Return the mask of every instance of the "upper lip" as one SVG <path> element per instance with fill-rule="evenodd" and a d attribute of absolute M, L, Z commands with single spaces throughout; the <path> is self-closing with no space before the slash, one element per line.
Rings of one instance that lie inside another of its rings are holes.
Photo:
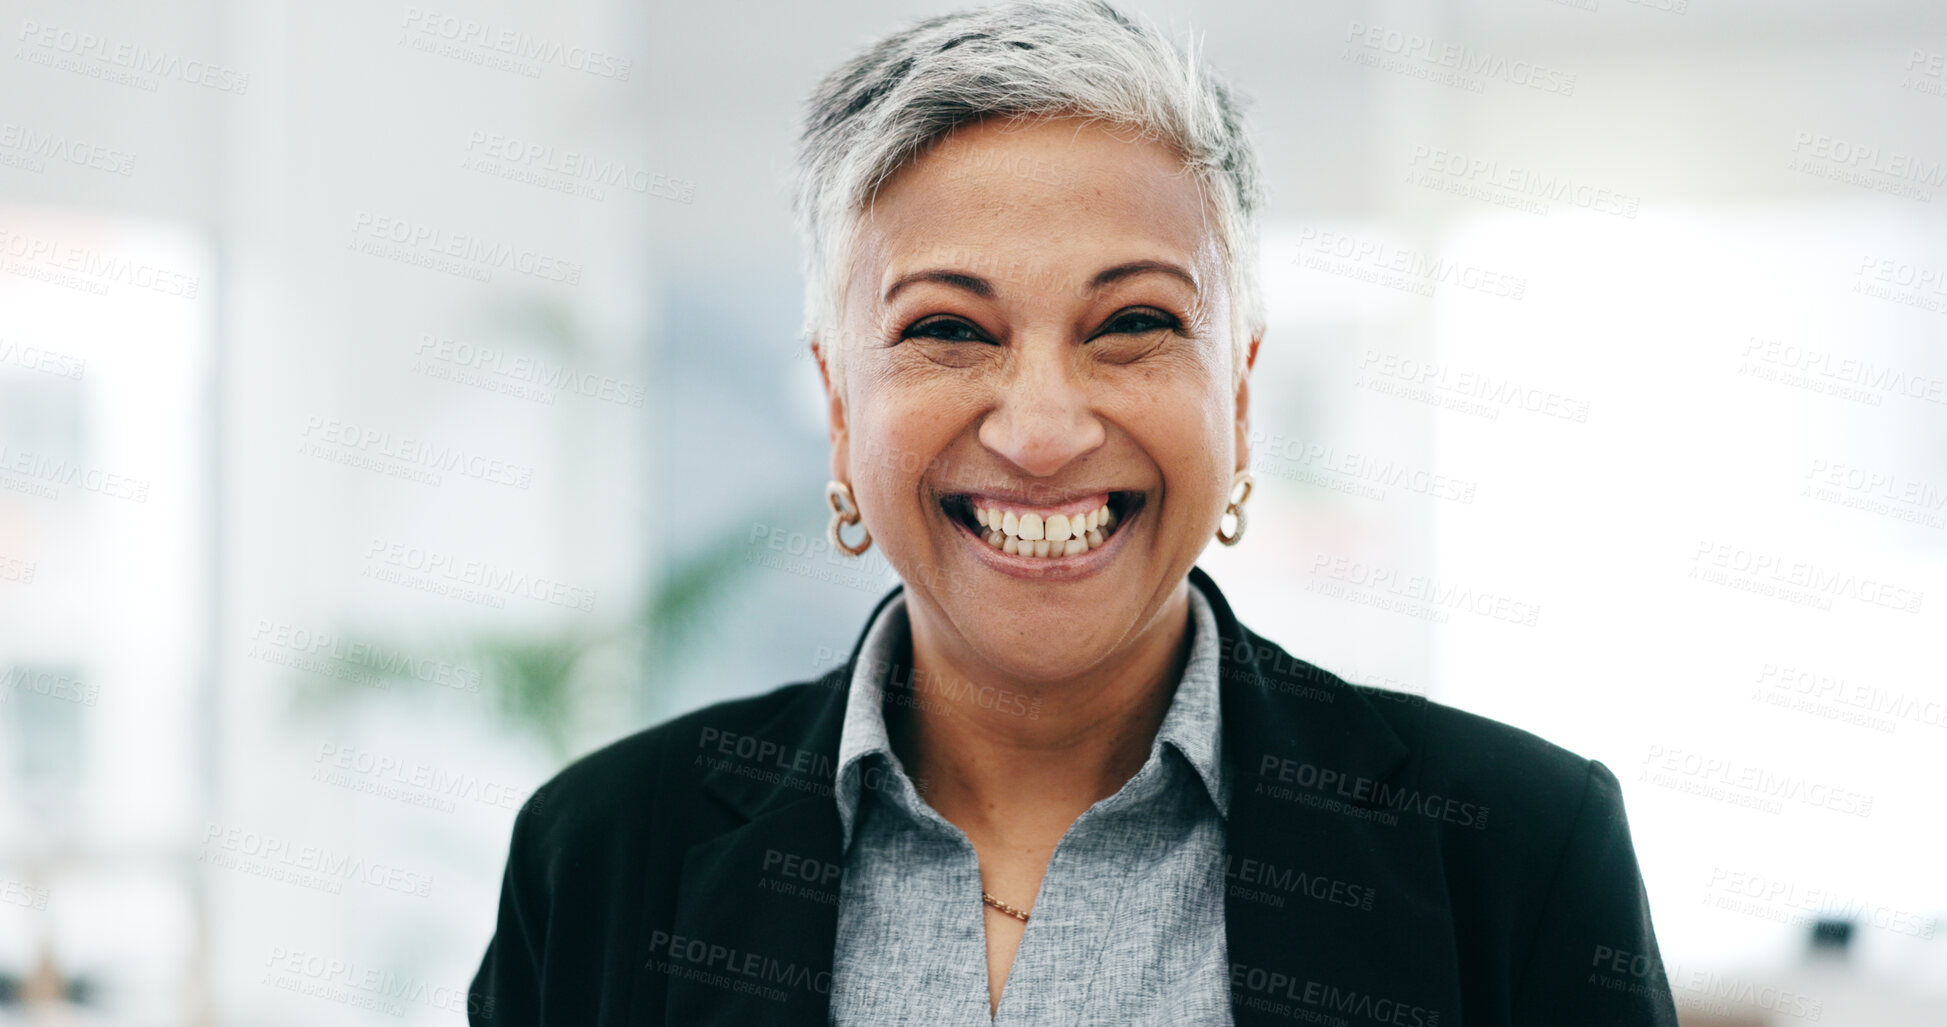
<path fill-rule="evenodd" d="M 1005 489 L 987 488 L 958 490 L 952 489 L 941 490 L 945 498 L 960 498 L 992 504 L 1009 504 L 1025 507 L 1056 507 L 1100 496 L 1136 491 L 1109 487 L 1054 490 L 1050 489 Z"/>

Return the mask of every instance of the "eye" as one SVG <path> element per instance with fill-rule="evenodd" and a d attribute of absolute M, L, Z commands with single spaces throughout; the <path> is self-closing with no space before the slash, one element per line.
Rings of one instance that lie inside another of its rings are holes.
<path fill-rule="evenodd" d="M 989 342 L 979 329 L 963 319 L 951 317 L 934 317 L 919 321 L 905 329 L 901 334 L 901 338 L 920 338 L 951 342 Z"/>
<path fill-rule="evenodd" d="M 1149 333 L 1159 330 L 1177 330 L 1181 323 L 1176 317 L 1153 309 L 1138 308 L 1119 312 L 1106 323 L 1099 334 L 1103 335 L 1118 334 L 1136 335 Z"/>

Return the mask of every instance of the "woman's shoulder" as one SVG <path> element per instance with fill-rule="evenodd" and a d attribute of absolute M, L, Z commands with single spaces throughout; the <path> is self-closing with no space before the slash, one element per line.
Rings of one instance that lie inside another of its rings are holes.
<path fill-rule="evenodd" d="M 1536 812 L 1559 812 L 1562 805 L 1578 806 L 1588 788 L 1615 781 L 1607 767 L 1522 727 L 1434 700 L 1415 691 L 1352 680 L 1296 656 L 1276 643 L 1239 625 L 1242 641 L 1233 646 L 1240 680 L 1259 685 L 1270 707 L 1282 707 L 1278 722 L 1309 727 L 1335 746 L 1372 753 L 1398 751 L 1400 759 L 1384 761 L 1424 791 L 1441 790 L 1441 794 L 1483 793 Z"/>
<path fill-rule="evenodd" d="M 1423 758 L 1430 770 L 1479 778 L 1506 778 L 1516 780 L 1571 781 L 1579 786 L 1593 760 L 1523 727 L 1443 703 L 1427 700 L 1417 739 Z"/>
<path fill-rule="evenodd" d="M 1420 791 L 1477 806 L 1482 824 L 1507 825 L 1508 830 L 1484 832 L 1503 841 L 1537 842 L 1536 834 L 1559 836 L 1581 821 L 1623 818 L 1621 785 L 1613 771 L 1603 763 L 1514 724 L 1426 698 L 1379 689 L 1361 688 L 1362 692 L 1412 750 L 1405 773 Z"/>
<path fill-rule="evenodd" d="M 699 781 L 718 765 L 716 754 L 722 751 L 737 753 L 803 728 L 803 722 L 825 694 L 824 682 L 815 680 L 782 685 L 761 694 L 717 702 L 671 718 L 607 744 L 571 762 L 537 789 L 525 808 L 523 818 L 546 823 L 547 833 L 564 842 L 577 835 L 608 835 L 647 827 L 661 809 L 697 800 Z"/>

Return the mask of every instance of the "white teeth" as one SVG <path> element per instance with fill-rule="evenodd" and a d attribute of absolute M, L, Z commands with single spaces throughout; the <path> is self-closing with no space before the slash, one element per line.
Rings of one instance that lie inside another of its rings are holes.
<path fill-rule="evenodd" d="M 1059 557 L 1079 555 L 1104 544 L 1115 526 L 1115 517 L 1106 504 L 1086 513 L 1042 515 L 1034 512 L 1019 513 L 999 508 L 975 507 L 975 521 L 984 529 L 978 533 L 988 544 L 1009 554 L 1040 557 Z"/>

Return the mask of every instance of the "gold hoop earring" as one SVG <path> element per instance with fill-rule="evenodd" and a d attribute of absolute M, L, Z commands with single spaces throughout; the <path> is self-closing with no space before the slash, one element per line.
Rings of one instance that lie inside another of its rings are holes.
<path fill-rule="evenodd" d="M 856 505 L 850 486 L 844 482 L 833 480 L 828 482 L 826 493 L 833 515 L 828 527 L 828 537 L 834 548 L 851 556 L 858 556 L 871 547 L 872 539 L 869 530 L 863 530 L 863 538 L 856 547 L 846 544 L 841 537 L 841 526 L 861 524 L 861 515 Z"/>
<path fill-rule="evenodd" d="M 1240 470 L 1235 473 L 1228 495 L 1235 495 L 1236 498 L 1230 500 L 1220 519 L 1216 534 L 1216 539 L 1226 546 L 1234 546 L 1243 536 L 1246 526 L 1246 519 L 1243 506 L 1250 496 L 1255 480 L 1248 470 Z M 1229 516 L 1234 519 L 1234 530 L 1227 535 L 1223 529 L 1222 516 Z M 1241 494 L 1238 494 L 1240 484 L 1242 488 Z"/>

